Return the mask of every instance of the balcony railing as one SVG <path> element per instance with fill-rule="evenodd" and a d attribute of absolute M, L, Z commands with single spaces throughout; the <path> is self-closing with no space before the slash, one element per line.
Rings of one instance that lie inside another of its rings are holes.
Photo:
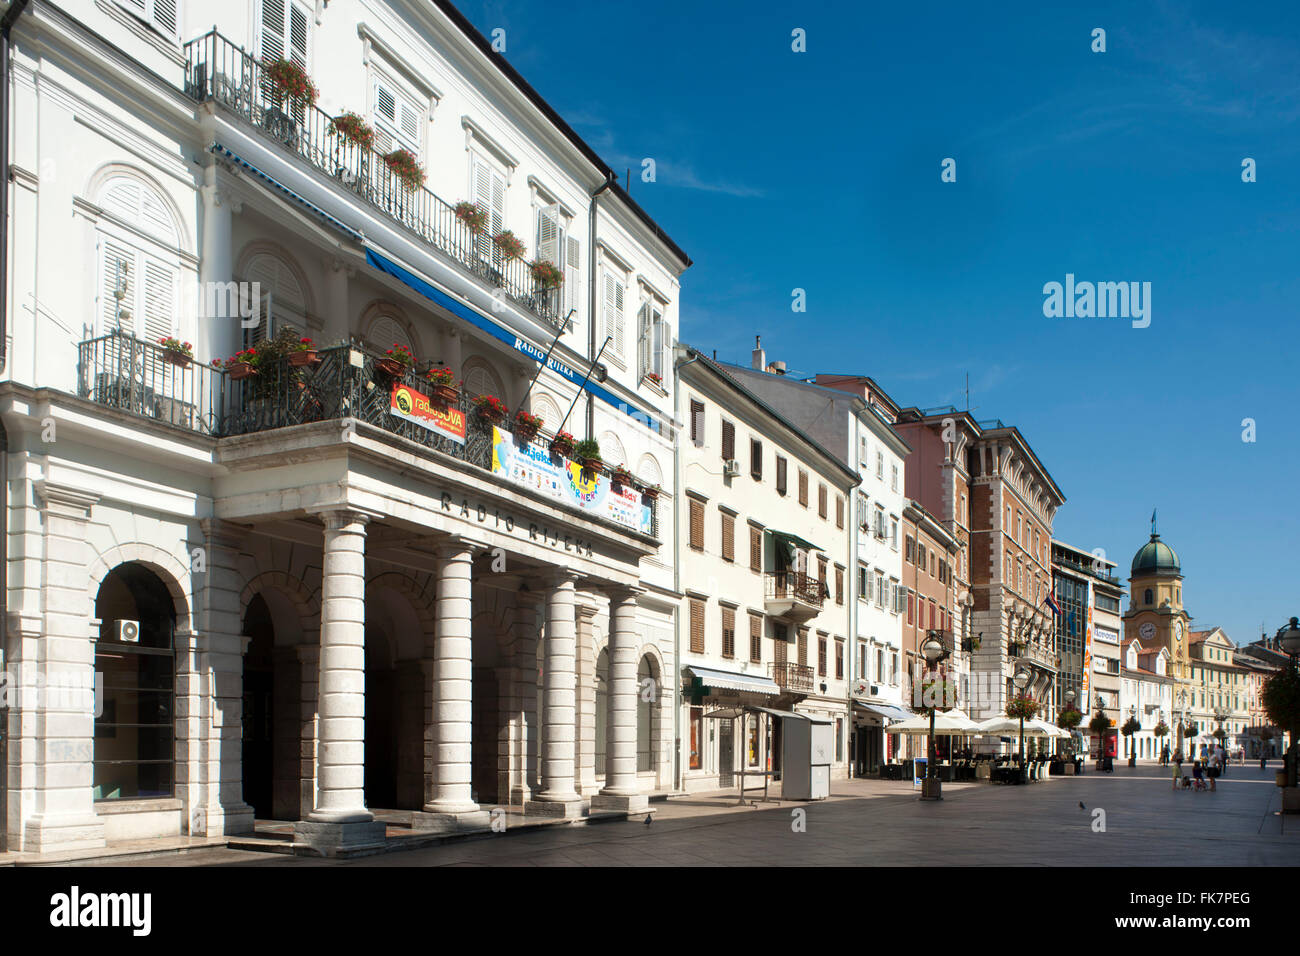
<path fill-rule="evenodd" d="M 775 662 L 770 665 L 770 673 L 774 682 L 786 692 L 795 693 L 812 693 L 814 685 L 814 675 L 812 666 L 786 662 Z"/>
<path fill-rule="evenodd" d="M 779 600 L 794 599 L 820 608 L 824 601 L 824 591 L 820 579 L 797 571 L 779 571 L 765 573 L 766 598 Z"/>
<path fill-rule="evenodd" d="M 225 375 L 218 370 L 192 361 L 185 362 L 161 346 L 138 339 L 127 333 L 117 331 L 79 343 L 78 394 L 99 404 L 118 409 L 129 414 L 204 434 L 214 435 L 220 433 L 224 401 Z"/>
<path fill-rule="evenodd" d="M 453 207 L 425 187 L 409 188 L 387 167 L 382 154 L 353 142 L 333 129 L 333 118 L 314 106 L 290 103 L 265 74 L 263 64 L 215 30 L 186 44 L 186 93 L 197 101 L 213 100 L 260 131 L 262 135 L 330 177 L 375 208 L 388 215 L 468 273 L 505 292 L 509 299 L 557 329 L 563 322 L 559 290 L 547 289 L 534 281 L 527 262 L 502 256 L 489 235 L 475 235 L 455 214 Z"/>

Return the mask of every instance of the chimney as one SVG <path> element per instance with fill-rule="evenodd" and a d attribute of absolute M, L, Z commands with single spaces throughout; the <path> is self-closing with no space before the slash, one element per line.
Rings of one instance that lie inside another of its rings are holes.
<path fill-rule="evenodd" d="M 760 337 L 756 335 L 756 342 L 755 347 L 752 353 L 752 368 L 756 370 L 765 370 L 766 366 L 765 352 L 761 347 L 761 341 Z"/>

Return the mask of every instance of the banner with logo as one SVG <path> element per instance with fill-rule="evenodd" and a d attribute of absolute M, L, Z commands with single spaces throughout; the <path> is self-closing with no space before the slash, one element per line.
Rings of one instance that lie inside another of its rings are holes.
<path fill-rule="evenodd" d="M 1091 581 L 1087 581 L 1087 592 L 1086 621 L 1083 649 L 1083 669 L 1080 700 L 1081 704 L 1080 713 L 1087 714 L 1092 710 L 1092 701 L 1090 696 L 1092 663 L 1093 655 L 1092 651 L 1093 631 L 1093 590 Z"/>
<path fill-rule="evenodd" d="M 408 386 L 395 383 L 391 396 L 390 413 L 397 417 L 407 420 L 464 446 L 466 438 L 466 415 L 462 409 L 432 403 L 428 396 Z"/>
<path fill-rule="evenodd" d="M 491 470 L 513 483 L 536 491 L 556 501 L 567 503 L 647 535 L 652 534 L 652 508 L 642 500 L 641 493 L 630 487 L 615 488 L 607 476 L 585 473 L 580 465 L 563 458 L 553 460 L 545 448 L 531 442 L 519 447 L 510 433 L 493 426 Z"/>

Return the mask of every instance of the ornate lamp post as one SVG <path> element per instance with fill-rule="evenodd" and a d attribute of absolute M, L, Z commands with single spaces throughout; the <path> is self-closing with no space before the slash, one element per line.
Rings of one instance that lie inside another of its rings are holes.
<path fill-rule="evenodd" d="M 1188 696 L 1185 689 L 1179 692 L 1178 704 L 1179 702 L 1178 712 L 1176 746 L 1176 751 L 1181 751 L 1183 743 L 1187 711 L 1187 702 Z"/>
<path fill-rule="evenodd" d="M 1025 778 L 1024 745 L 1024 718 L 1022 713 L 1019 719 L 1019 753 L 1020 771 L 1022 782 Z M 1019 668 L 1011 680 L 1019 692 L 1023 693 L 1030 680 L 1030 674 L 1023 668 Z"/>
<path fill-rule="evenodd" d="M 933 699 L 935 694 L 943 694 L 944 689 L 937 665 L 947 654 L 947 650 L 935 631 L 929 631 L 926 639 L 920 649 L 929 666 L 933 681 L 931 685 L 931 700 L 927 702 L 923 699 L 922 703 L 929 705 L 930 717 L 927 754 L 927 769 L 921 799 L 941 800 L 941 782 L 937 776 L 935 742 L 935 720 L 940 701 Z"/>

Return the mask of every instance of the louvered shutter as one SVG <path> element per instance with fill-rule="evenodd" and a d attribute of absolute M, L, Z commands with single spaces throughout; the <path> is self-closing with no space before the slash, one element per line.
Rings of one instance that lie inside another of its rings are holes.
<path fill-rule="evenodd" d="M 845 518 L 845 502 L 842 496 L 837 496 L 836 501 L 836 523 L 837 529 L 843 529 Z"/>
<path fill-rule="evenodd" d="M 751 526 L 750 531 L 750 564 L 751 570 L 761 573 L 762 567 L 762 530 Z"/>
<path fill-rule="evenodd" d="M 136 334 L 151 342 L 173 334 L 176 330 L 175 302 L 177 274 L 175 270 L 145 256 L 143 266 L 143 284 L 142 313 L 136 325 Z"/>
<path fill-rule="evenodd" d="M 611 339 L 609 349 L 618 358 L 624 358 L 624 297 L 625 291 L 623 283 L 607 271 L 605 277 L 604 302 L 604 335 Z"/>
<path fill-rule="evenodd" d="M 733 423 L 724 419 L 722 423 L 722 447 L 721 452 L 723 460 L 731 460 L 735 458 L 735 429 Z"/>
<path fill-rule="evenodd" d="M 722 625 L 722 657 L 727 658 L 735 658 L 734 609 L 723 607 L 721 611 Z"/>
<path fill-rule="evenodd" d="M 152 0 L 151 22 L 162 32 L 169 37 L 178 37 L 178 13 L 176 0 Z"/>
<path fill-rule="evenodd" d="M 421 112 L 413 100 L 380 77 L 374 77 L 374 120 L 376 150 L 381 153 L 388 153 L 399 147 L 407 148 L 418 160 L 422 156 Z"/>
<path fill-rule="evenodd" d="M 762 620 L 759 616 L 750 615 L 750 658 L 751 662 L 760 663 L 761 659 Z"/>
<path fill-rule="evenodd" d="M 404 326 L 394 318 L 390 316 L 380 316 L 372 322 L 368 334 L 369 341 L 383 353 L 397 344 L 403 345 L 411 350 L 412 344 Z"/>
<path fill-rule="evenodd" d="M 106 333 L 120 327 L 124 331 L 131 332 L 134 328 L 136 274 L 136 261 L 137 255 L 135 251 L 106 237 L 100 237 L 100 277 L 99 314 L 102 332 Z M 119 300 L 115 294 L 121 288 L 120 310 L 131 315 L 123 315 L 119 321 Z"/>
<path fill-rule="evenodd" d="M 818 504 L 819 517 L 825 519 L 828 515 L 828 489 L 823 483 L 819 487 L 819 506 Z"/>
<path fill-rule="evenodd" d="M 564 311 L 566 315 L 571 310 L 577 307 L 579 301 L 581 253 L 579 240 L 570 236 L 565 236 L 566 257 L 564 291 Z"/>
<path fill-rule="evenodd" d="M 784 496 L 787 492 L 787 459 L 781 456 L 777 456 L 776 461 L 776 484 L 778 494 Z"/>
<path fill-rule="evenodd" d="M 690 400 L 690 439 L 697 446 L 701 446 L 704 441 L 704 404 L 696 400 Z"/>
<path fill-rule="evenodd" d="M 806 471 L 800 469 L 798 473 L 798 500 L 799 504 L 806 507 L 808 503 L 808 475 Z"/>
<path fill-rule="evenodd" d="M 651 366 L 651 357 L 652 339 L 650 302 L 643 303 L 638 312 L 638 377 L 644 376 L 653 370 Z"/>
<path fill-rule="evenodd" d="M 837 567 L 835 570 L 835 602 L 840 605 L 844 604 L 843 594 L 844 574 L 843 569 Z"/>
<path fill-rule="evenodd" d="M 474 202 L 488 217 L 487 227 L 479 239 L 479 254 L 486 259 L 500 260 L 491 236 L 499 234 L 504 229 L 504 181 L 490 165 L 478 156 L 473 156 L 472 171 Z"/>
<path fill-rule="evenodd" d="M 705 650 L 704 627 L 704 605 L 701 601 L 692 599 L 690 605 L 690 649 L 692 653 L 703 654 Z"/>
<path fill-rule="evenodd" d="M 538 258 L 561 268 L 564 264 L 561 257 L 562 239 L 558 205 L 552 205 L 538 209 L 536 248 Z"/>
<path fill-rule="evenodd" d="M 691 499 L 689 506 L 689 543 L 691 548 L 698 550 L 703 550 L 703 506 L 701 502 Z"/>
<path fill-rule="evenodd" d="M 734 561 L 735 552 L 734 543 L 734 516 L 724 513 L 721 515 L 722 557 L 724 561 Z"/>
<path fill-rule="evenodd" d="M 651 344 L 652 354 L 652 371 L 659 374 L 666 384 L 668 363 L 667 358 L 667 351 L 669 339 L 667 326 L 662 317 L 661 313 L 655 310 L 653 318 L 653 340 Z"/>
<path fill-rule="evenodd" d="M 797 634 L 797 663 L 801 666 L 806 666 L 807 662 L 807 646 L 809 633 L 807 628 L 799 628 Z"/>
<path fill-rule="evenodd" d="M 784 626 L 774 626 L 774 658 L 778 670 L 787 663 L 788 655 L 788 632 Z"/>

